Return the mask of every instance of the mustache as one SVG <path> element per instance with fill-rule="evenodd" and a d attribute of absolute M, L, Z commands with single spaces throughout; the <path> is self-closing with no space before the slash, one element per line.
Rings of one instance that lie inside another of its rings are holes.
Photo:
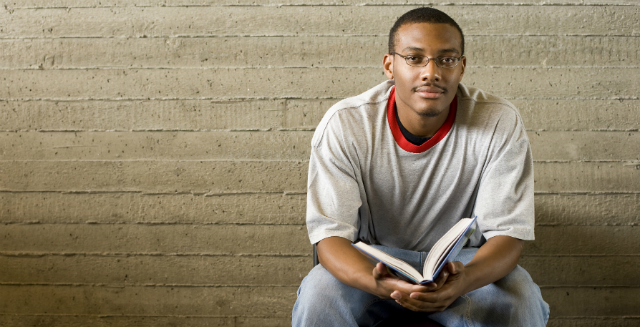
<path fill-rule="evenodd" d="M 433 87 L 438 88 L 444 92 L 442 93 L 446 93 L 449 90 L 445 87 L 434 83 L 428 83 L 430 84 L 425 84 L 412 88 L 412 91 L 417 92 L 419 88 L 426 87 Z"/>

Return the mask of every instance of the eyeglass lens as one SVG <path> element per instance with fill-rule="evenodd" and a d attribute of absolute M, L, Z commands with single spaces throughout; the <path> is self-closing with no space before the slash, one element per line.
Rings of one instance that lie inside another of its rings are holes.
<path fill-rule="evenodd" d="M 429 58 L 425 56 L 404 56 L 397 54 L 402 57 L 403 57 L 408 65 L 415 67 L 422 67 L 427 65 L 430 60 L 435 60 L 436 66 L 444 68 L 452 68 L 456 66 L 461 58 L 453 57 L 445 57 Z"/>

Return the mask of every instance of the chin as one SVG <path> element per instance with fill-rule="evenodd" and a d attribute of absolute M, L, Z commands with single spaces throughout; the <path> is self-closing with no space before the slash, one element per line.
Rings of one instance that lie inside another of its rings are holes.
<path fill-rule="evenodd" d="M 419 98 L 414 101 L 415 106 L 413 108 L 415 113 L 422 117 L 429 118 L 437 117 L 448 110 L 451 100 L 448 101 L 448 105 L 446 99 L 427 99 Z"/>
<path fill-rule="evenodd" d="M 439 116 L 443 111 L 441 111 L 433 109 L 434 110 L 426 110 L 418 112 L 418 115 L 424 117 L 428 117 L 430 118 Z"/>
<path fill-rule="evenodd" d="M 426 107 L 428 108 L 423 108 L 416 110 L 414 110 L 419 116 L 429 118 L 437 117 L 439 116 L 448 109 L 448 107 L 444 109 L 433 108 L 431 107 Z"/>

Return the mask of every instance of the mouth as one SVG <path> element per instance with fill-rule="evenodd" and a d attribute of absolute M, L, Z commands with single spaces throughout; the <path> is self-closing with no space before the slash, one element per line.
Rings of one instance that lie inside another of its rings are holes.
<path fill-rule="evenodd" d="M 424 86 L 416 87 L 414 88 L 414 92 L 420 96 L 420 97 L 428 99 L 436 99 L 442 97 L 446 93 L 446 89 L 436 86 L 431 85 L 429 86 Z"/>

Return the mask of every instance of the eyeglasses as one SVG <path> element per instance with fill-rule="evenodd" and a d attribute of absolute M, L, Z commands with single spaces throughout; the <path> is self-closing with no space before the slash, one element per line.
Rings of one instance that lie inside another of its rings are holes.
<path fill-rule="evenodd" d="M 434 58 L 429 58 L 425 56 L 404 56 L 395 52 L 390 53 L 396 55 L 397 55 L 404 59 L 409 66 L 416 67 L 422 67 L 427 66 L 430 60 L 435 59 L 436 66 L 443 68 L 453 68 L 457 66 L 463 56 L 457 57 L 449 57 L 445 56 Z"/>

